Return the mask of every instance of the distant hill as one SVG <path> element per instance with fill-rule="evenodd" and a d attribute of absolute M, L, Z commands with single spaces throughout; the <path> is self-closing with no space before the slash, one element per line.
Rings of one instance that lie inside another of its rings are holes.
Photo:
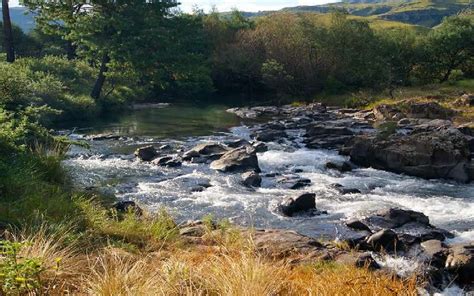
<path fill-rule="evenodd" d="M 35 26 L 35 21 L 33 15 L 29 13 L 27 9 L 23 7 L 10 7 L 10 15 L 13 23 L 19 27 L 25 32 L 28 32 L 32 30 Z M 0 7 L 0 16 L 2 11 Z M 0 20 L 1 22 L 1 17 Z"/>
<path fill-rule="evenodd" d="M 243 12 L 244 16 L 249 17 L 256 17 L 281 12 L 310 13 L 316 13 L 325 14 L 337 9 L 344 9 L 351 15 L 362 17 L 368 17 L 372 21 L 384 21 L 398 22 L 417 25 L 427 27 L 433 27 L 441 23 L 444 17 L 454 15 L 469 9 L 474 9 L 474 0 L 407 0 L 403 1 L 399 0 L 343 0 L 342 2 L 324 5 L 304 6 L 288 7 L 278 11 Z M 10 7 L 13 23 L 20 27 L 23 31 L 28 32 L 34 28 L 35 24 L 33 15 L 26 9 L 22 7 Z"/>
<path fill-rule="evenodd" d="M 344 2 L 325 5 L 309 6 L 301 6 L 286 8 L 282 11 L 297 12 L 313 12 L 326 13 L 335 9 L 344 9 L 352 15 L 369 17 L 412 24 L 428 27 L 433 27 L 441 23 L 444 18 L 448 16 L 455 15 L 466 10 L 474 8 L 474 1 L 470 0 L 408 0 L 404 1 L 388 0 L 345 0 Z"/>
<path fill-rule="evenodd" d="M 448 16 L 455 15 L 466 10 L 474 8 L 474 0 L 407 0 L 403 1 L 399 0 L 346 0 L 337 3 L 322 5 L 288 7 L 278 11 L 266 11 L 254 13 L 245 11 L 244 15 L 248 17 L 255 17 L 280 12 L 311 13 L 328 13 L 337 9 L 344 9 L 350 14 L 355 16 L 368 17 L 371 19 L 375 19 L 399 22 L 429 27 L 433 27 L 442 22 L 443 18 Z"/>

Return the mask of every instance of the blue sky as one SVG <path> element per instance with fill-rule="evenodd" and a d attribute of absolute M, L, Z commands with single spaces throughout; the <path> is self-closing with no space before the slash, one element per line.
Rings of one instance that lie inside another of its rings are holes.
<path fill-rule="evenodd" d="M 273 10 L 280 9 L 284 7 L 288 7 L 300 5 L 313 5 L 324 4 L 334 2 L 340 2 L 337 0 L 250 0 L 246 1 L 236 0 L 181 0 L 180 2 L 182 3 L 181 8 L 185 11 L 191 11 L 194 5 L 196 5 L 201 8 L 207 11 L 213 6 L 217 7 L 219 11 L 227 11 L 236 8 L 240 10 L 247 11 Z M 10 0 L 10 5 L 14 6 L 18 5 L 18 0 Z"/>

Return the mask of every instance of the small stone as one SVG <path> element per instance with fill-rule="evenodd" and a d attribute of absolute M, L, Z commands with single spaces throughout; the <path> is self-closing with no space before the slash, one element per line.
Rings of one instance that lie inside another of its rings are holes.
<path fill-rule="evenodd" d="M 252 171 L 241 174 L 241 177 L 244 185 L 250 187 L 260 187 L 262 182 L 262 179 L 259 174 L 253 171 Z"/>

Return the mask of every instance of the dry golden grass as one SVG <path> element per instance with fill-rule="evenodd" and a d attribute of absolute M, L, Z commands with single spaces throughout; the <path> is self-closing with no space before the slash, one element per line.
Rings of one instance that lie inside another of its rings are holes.
<path fill-rule="evenodd" d="M 220 233 L 220 239 L 213 245 L 210 240 L 204 244 L 189 244 L 185 246 L 171 246 L 155 252 L 130 253 L 119 248 L 109 247 L 98 249 L 88 255 L 81 253 L 77 246 L 64 244 L 67 233 L 52 234 L 42 229 L 34 234 L 18 234 L 13 236 L 13 241 L 30 242 L 21 252 L 22 258 L 41 258 L 45 271 L 41 275 L 45 286 L 42 294 L 53 295 L 98 295 L 102 296 L 171 295 L 299 295 L 416 295 L 416 278 L 402 280 L 389 274 L 372 272 L 367 269 L 333 263 L 316 262 L 304 265 L 296 265 L 284 260 L 273 260 L 263 256 L 256 251 L 250 236 L 241 235 L 239 243 L 235 233 L 229 232 L 232 238 L 225 238 L 225 232 Z M 59 271 L 54 267 L 61 257 Z"/>
<path fill-rule="evenodd" d="M 41 263 L 41 272 L 39 279 L 42 286 L 41 292 L 45 294 L 58 295 L 65 293 L 67 291 L 72 291 L 77 289 L 79 285 L 79 278 L 87 269 L 87 263 L 85 256 L 81 255 L 76 246 L 67 242 L 67 229 L 51 230 L 45 224 L 38 227 L 26 228 L 19 232 L 13 232 L 8 235 L 10 241 L 23 244 L 18 254 L 18 261 L 33 259 L 38 259 Z"/>

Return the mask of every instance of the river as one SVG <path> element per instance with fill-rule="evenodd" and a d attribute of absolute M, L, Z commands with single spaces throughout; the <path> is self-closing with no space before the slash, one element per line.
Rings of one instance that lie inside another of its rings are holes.
<path fill-rule="evenodd" d="M 251 189 L 241 185 L 239 174 L 225 174 L 211 170 L 208 164 L 196 164 L 184 163 L 180 168 L 165 168 L 137 161 L 132 154 L 137 147 L 152 144 L 158 147 L 166 144 L 183 151 L 201 142 L 224 142 L 236 139 L 249 139 L 251 123 L 226 112 L 226 106 L 213 106 L 199 107 L 175 105 L 162 108 L 149 108 L 138 110 L 119 116 L 113 120 L 100 120 L 88 126 L 79 126 L 71 137 L 84 140 L 89 134 L 108 133 L 124 136 L 117 140 L 89 141 L 90 148 L 73 147 L 63 163 L 72 176 L 76 186 L 94 188 L 115 194 L 119 199 L 134 200 L 154 212 L 165 207 L 179 221 L 199 219 L 210 213 L 217 218 L 227 218 L 238 224 L 255 227 L 292 229 L 309 236 L 336 239 L 351 233 L 342 223 L 349 218 L 365 216 L 380 209 L 398 207 L 415 210 L 426 214 L 435 226 L 454 232 L 457 236 L 449 242 L 474 241 L 474 184 L 462 184 L 446 181 L 421 179 L 368 168 L 361 168 L 343 174 L 325 169 L 327 160 L 340 161 L 346 159 L 335 151 L 325 150 L 309 150 L 301 144 L 302 129 L 290 131 L 295 140 L 282 143 L 270 143 L 268 152 L 257 154 L 262 171 L 263 181 L 261 188 Z M 303 192 L 312 192 L 317 194 L 317 209 L 328 211 L 327 215 L 290 218 L 282 216 L 277 209 L 279 203 L 289 197 L 294 197 Z M 275 178 L 265 176 L 274 173 L 291 174 L 296 174 L 312 181 L 310 186 L 300 190 L 292 190 L 284 188 L 275 182 Z M 336 183 L 361 190 L 360 194 L 341 195 L 330 185 Z M 208 182 L 212 186 L 201 192 L 192 192 L 191 187 Z"/>

